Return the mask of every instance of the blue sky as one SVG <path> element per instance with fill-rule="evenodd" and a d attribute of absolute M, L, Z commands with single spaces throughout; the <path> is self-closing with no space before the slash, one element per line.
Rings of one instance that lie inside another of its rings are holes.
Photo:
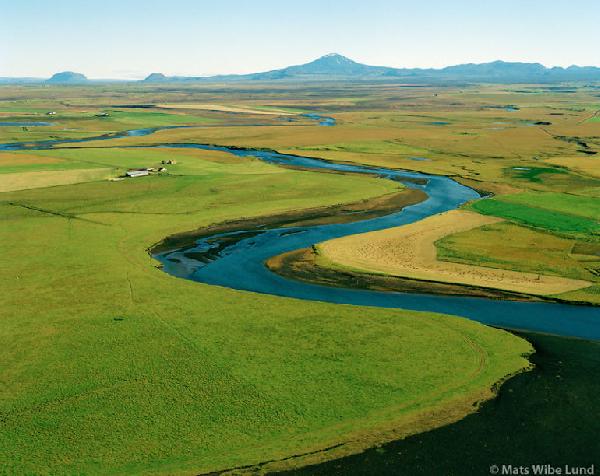
<path fill-rule="evenodd" d="M 0 76 L 48 76 L 57 71 L 74 70 L 93 78 L 140 78 L 155 71 L 171 75 L 204 75 L 263 71 L 306 62 L 330 52 L 338 52 L 362 63 L 400 67 L 441 67 L 452 64 L 496 60 L 541 62 L 546 65 L 600 65 L 600 1 L 594 0 L 330 0 L 59 0 L 0 0 Z"/>

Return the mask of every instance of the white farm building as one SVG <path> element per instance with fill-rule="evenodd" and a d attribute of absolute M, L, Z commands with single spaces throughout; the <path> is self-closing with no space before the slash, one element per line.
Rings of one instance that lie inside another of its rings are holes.
<path fill-rule="evenodd" d="M 129 177 L 133 178 L 138 177 L 150 175 L 148 169 L 131 169 L 126 172 L 126 176 Z"/>

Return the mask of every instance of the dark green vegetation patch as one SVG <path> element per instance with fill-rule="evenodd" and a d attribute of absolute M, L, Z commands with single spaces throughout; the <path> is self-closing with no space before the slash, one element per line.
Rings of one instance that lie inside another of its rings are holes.
<path fill-rule="evenodd" d="M 480 213 L 504 218 L 524 225 L 542 229 L 569 236 L 578 237 L 585 237 L 591 239 L 598 239 L 600 232 L 600 223 L 594 217 L 600 216 L 596 212 L 598 205 L 598 200 L 594 198 L 563 194 L 529 193 L 499 198 L 482 200 L 471 204 L 471 208 Z"/>
<path fill-rule="evenodd" d="M 527 167 L 525 168 L 514 168 L 510 169 L 512 175 L 516 178 L 538 183 L 542 183 L 542 176 L 546 174 L 564 174 L 562 175 L 569 173 L 565 170 L 560 168 L 538 167 Z"/>

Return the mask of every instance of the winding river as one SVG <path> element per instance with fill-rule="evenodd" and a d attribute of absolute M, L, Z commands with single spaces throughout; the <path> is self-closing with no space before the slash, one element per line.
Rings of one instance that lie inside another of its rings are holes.
<path fill-rule="evenodd" d="M 163 270 L 171 275 L 204 283 L 266 294 L 333 303 L 436 312 L 466 317 L 486 324 L 505 328 L 600 340 L 600 307 L 542 302 L 525 302 L 496 300 L 483 298 L 372 291 L 331 287 L 287 279 L 272 272 L 264 264 L 265 260 L 279 254 L 310 246 L 319 242 L 352 234 L 378 230 L 414 222 L 435 214 L 454 209 L 466 202 L 480 197 L 477 192 L 447 177 L 383 168 L 334 163 L 320 159 L 282 154 L 272 151 L 233 148 L 189 143 L 185 144 L 161 144 L 153 147 L 173 147 L 223 151 L 242 157 L 254 157 L 269 163 L 290 165 L 312 170 L 325 170 L 360 173 L 403 182 L 409 187 L 423 189 L 429 198 L 422 202 L 386 216 L 351 223 L 252 230 L 239 240 L 229 240 L 230 244 L 215 250 L 219 245 L 219 239 L 232 233 L 215 235 L 197 240 L 193 247 L 160 253 L 153 256 L 163 264 Z M 153 128 L 128 131 L 110 135 L 80 139 L 49 140 L 35 143 L 0 144 L 0 150 L 25 150 L 48 149 L 61 144 L 130 136 L 144 136 L 166 128 Z M 425 184 L 416 184 L 413 179 L 425 179 Z"/>
<path fill-rule="evenodd" d="M 197 240 L 195 247 L 155 254 L 167 273 L 183 278 L 210 284 L 274 295 L 336 303 L 437 312 L 462 316 L 487 324 L 500 327 L 595 339 L 600 339 L 600 307 L 561 304 L 546 302 L 528 302 L 506 301 L 481 298 L 373 291 L 330 287 L 287 279 L 272 272 L 264 265 L 264 261 L 273 256 L 309 246 L 319 242 L 352 234 L 384 229 L 414 222 L 435 214 L 454 209 L 466 202 L 480 197 L 477 192 L 447 177 L 356 165 L 332 163 L 324 160 L 257 150 L 239 150 L 223 147 L 194 144 L 172 144 L 168 146 L 225 151 L 238 156 L 252 156 L 269 163 L 291 165 L 316 170 L 323 169 L 366 174 L 404 182 L 409 187 L 420 188 L 428 194 L 427 200 L 386 216 L 352 223 L 278 228 L 260 231 L 219 250 L 216 259 L 206 260 L 197 258 L 214 254 L 210 251 L 219 245 L 219 238 L 230 234 L 214 235 Z M 427 184 L 419 185 L 414 183 L 414 178 L 427 180 Z"/>

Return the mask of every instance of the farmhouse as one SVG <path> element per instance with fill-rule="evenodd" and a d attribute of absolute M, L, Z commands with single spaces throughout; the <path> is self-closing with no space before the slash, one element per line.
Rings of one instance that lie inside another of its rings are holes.
<path fill-rule="evenodd" d="M 131 169 L 126 172 L 126 176 L 132 178 L 149 175 L 149 170 L 145 168 L 140 168 L 142 169 Z"/>

